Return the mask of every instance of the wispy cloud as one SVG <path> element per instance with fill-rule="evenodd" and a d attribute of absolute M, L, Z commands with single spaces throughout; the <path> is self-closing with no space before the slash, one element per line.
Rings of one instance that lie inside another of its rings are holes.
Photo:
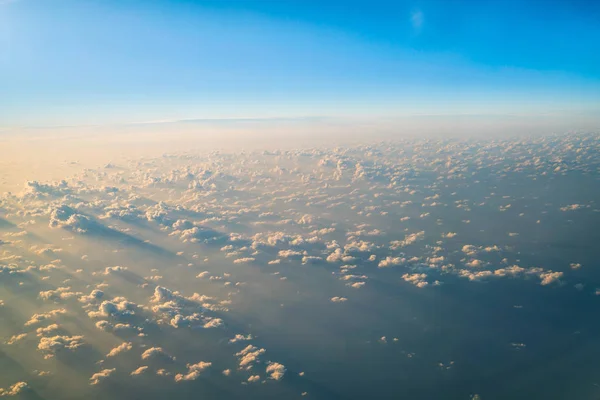
<path fill-rule="evenodd" d="M 411 21 L 413 28 L 416 32 L 420 32 L 424 22 L 424 15 L 422 11 L 420 10 L 414 10 L 411 15 Z"/>

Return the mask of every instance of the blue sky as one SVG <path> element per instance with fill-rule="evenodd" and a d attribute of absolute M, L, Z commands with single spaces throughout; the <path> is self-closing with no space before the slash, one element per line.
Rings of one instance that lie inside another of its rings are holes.
<path fill-rule="evenodd" d="M 0 0 L 0 126 L 94 124 L 197 118 L 256 118 L 321 116 L 397 116 L 418 114 L 589 113 L 600 110 L 600 3 L 591 1 L 394 1 L 224 1 Z"/>

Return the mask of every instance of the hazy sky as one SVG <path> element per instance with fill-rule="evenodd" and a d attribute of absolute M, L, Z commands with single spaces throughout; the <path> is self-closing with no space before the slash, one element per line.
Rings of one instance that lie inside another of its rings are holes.
<path fill-rule="evenodd" d="M 546 114 L 591 115 L 600 108 L 600 3 L 591 1 L 325 1 L 224 1 L 0 0 L 0 127 L 23 126 L 96 124 L 201 118 L 256 118 L 317 116 L 402 116 L 416 114 Z"/>

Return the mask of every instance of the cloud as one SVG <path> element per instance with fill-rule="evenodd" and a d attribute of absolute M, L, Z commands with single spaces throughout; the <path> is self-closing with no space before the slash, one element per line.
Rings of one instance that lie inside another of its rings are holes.
<path fill-rule="evenodd" d="M 490 288 L 498 279 L 523 280 L 523 287 L 543 284 L 536 292 L 545 293 L 572 279 L 577 288 L 596 288 L 585 280 L 587 271 L 575 262 L 560 272 L 525 265 L 544 262 L 526 240 L 527 223 L 546 222 L 548 241 L 556 239 L 552 224 L 595 214 L 595 203 L 575 190 L 559 203 L 532 190 L 516 196 L 508 190 L 534 178 L 544 180 L 550 190 L 557 182 L 552 175 L 572 171 L 591 175 L 598 153 L 567 137 L 526 138 L 515 140 L 462 140 L 411 139 L 360 145 L 231 154 L 219 153 L 200 155 L 193 152 L 136 160 L 108 169 L 86 169 L 68 182 L 28 183 L 25 196 L 5 195 L 0 200 L 2 230 L 13 220 L 15 233 L 0 232 L 0 236 L 12 242 L 0 247 L 0 284 L 10 282 L 8 303 L 1 313 L 18 311 L 18 304 L 28 304 L 25 330 L 6 333 L 12 356 L 27 365 L 26 345 L 42 341 L 40 352 L 48 356 L 79 349 L 90 325 L 98 329 L 88 342 L 107 355 L 98 368 L 98 357 L 82 360 L 81 369 L 89 372 L 82 379 L 107 366 L 154 379 L 168 375 L 175 396 L 188 385 L 182 381 L 209 378 L 208 361 L 184 365 L 162 350 L 177 340 L 177 355 L 187 353 L 185 362 L 202 359 L 204 342 L 218 344 L 208 352 L 220 374 L 229 358 L 238 363 L 225 374 L 233 374 L 237 367 L 249 382 L 266 382 L 265 393 L 287 374 L 284 364 L 268 361 L 269 335 L 256 338 L 263 309 L 251 309 L 267 299 L 294 318 L 299 309 L 289 304 L 289 294 L 299 301 L 321 300 L 324 314 L 349 306 L 349 289 L 364 303 L 385 287 L 393 305 L 394 288 L 422 288 L 434 296 L 441 277 L 457 288 L 485 280 Z M 165 248 L 166 252 L 150 254 L 130 244 L 151 241 Z M 480 230 L 482 220 L 504 223 L 500 233 Z M 130 363 L 134 348 L 141 349 L 142 365 Z M 245 325 L 253 334 L 241 333 L 238 317 L 243 308 Z M 527 217 L 518 220 L 523 229 L 511 225 L 526 205 Z M 63 302 L 67 308 L 49 311 L 48 302 Z M 77 235 L 70 232 L 94 234 L 114 231 L 123 235 Z M 93 379 L 99 382 L 112 372 L 102 371 Z M 131 379 L 133 389 L 147 379 Z M 268 299 L 259 289 L 269 283 Z M 521 232 L 520 241 L 506 232 Z M 311 330 L 315 322 L 308 316 L 307 325 Z M 245 268 L 248 262 L 259 268 Z"/>
<path fill-rule="evenodd" d="M 387 256 L 387 257 L 379 262 L 378 266 L 379 268 L 383 268 L 400 265 L 406 262 L 406 259 L 402 257 L 393 257 Z"/>
<path fill-rule="evenodd" d="M 204 325 L 202 326 L 205 328 L 216 328 L 221 326 L 225 323 L 224 322 L 222 319 L 218 318 L 211 318 L 207 320 L 206 320 Z"/>
<path fill-rule="evenodd" d="M 82 294 L 81 292 L 73 292 L 70 287 L 59 287 L 59 288 L 52 290 L 47 291 L 43 291 L 39 293 L 39 297 L 44 300 L 63 300 L 78 296 Z"/>
<path fill-rule="evenodd" d="M 93 374 L 90 378 L 90 385 L 96 385 L 100 383 L 102 381 L 106 379 L 116 371 L 116 370 L 117 369 L 114 368 L 110 369 L 104 369 L 99 372 Z"/>
<path fill-rule="evenodd" d="M 23 333 L 15 335 L 14 335 L 7 341 L 6 342 L 7 345 L 12 345 L 20 341 L 21 341 L 27 337 L 27 333 Z"/>
<path fill-rule="evenodd" d="M 91 318 L 108 317 L 118 317 L 129 316 L 135 314 L 135 310 L 138 306 L 134 303 L 130 302 L 127 299 L 120 297 L 114 299 L 111 301 L 103 301 L 98 307 L 98 311 L 89 311 L 87 315 Z"/>
<path fill-rule="evenodd" d="M 556 282 L 560 282 L 560 277 L 561 279 L 564 274 L 563 272 L 557 272 L 549 271 L 540 274 L 541 281 L 541 285 L 549 285 Z"/>
<path fill-rule="evenodd" d="M 253 339 L 252 335 L 249 334 L 245 336 L 241 334 L 236 334 L 235 337 L 229 340 L 229 343 L 236 343 L 236 342 L 252 340 Z"/>
<path fill-rule="evenodd" d="M 251 257 L 247 257 L 245 258 L 240 258 L 233 261 L 234 264 L 237 264 L 250 263 L 255 261 L 255 258 Z"/>
<path fill-rule="evenodd" d="M 343 297 L 338 297 L 336 296 L 331 298 L 331 302 L 337 303 L 346 302 L 347 300 L 347 298 Z"/>
<path fill-rule="evenodd" d="M 148 366 L 140 366 L 140 367 L 130 373 L 131 376 L 135 376 L 140 375 L 144 373 L 148 370 Z"/>
<path fill-rule="evenodd" d="M 89 303 L 94 302 L 99 300 L 104 296 L 104 292 L 103 291 L 98 289 L 93 289 L 89 295 L 84 295 L 79 298 L 79 301 L 83 303 Z"/>
<path fill-rule="evenodd" d="M 58 352 L 65 350 L 73 351 L 79 348 L 84 345 L 83 336 L 61 336 L 57 335 L 52 337 L 42 337 L 38 345 L 38 350 L 39 350 L 46 354 L 44 358 L 49 358 L 54 356 Z"/>
<path fill-rule="evenodd" d="M 37 336 L 42 336 L 53 333 L 60 329 L 60 326 L 57 324 L 52 324 L 45 327 L 41 327 L 36 329 L 36 332 Z"/>
<path fill-rule="evenodd" d="M 260 349 L 252 345 L 249 345 L 235 355 L 239 357 L 239 365 L 241 369 L 245 369 L 250 370 L 254 364 L 258 361 L 260 356 L 267 351 L 264 349 Z"/>
<path fill-rule="evenodd" d="M 420 288 L 422 288 L 426 287 L 429 283 L 426 281 L 427 275 L 423 273 L 419 274 L 420 273 L 416 273 L 414 274 L 406 274 L 402 275 L 402 279 Z"/>
<path fill-rule="evenodd" d="M 153 347 L 148 349 L 142 353 L 141 358 L 142 360 L 157 359 L 161 359 L 170 361 L 174 361 L 176 357 L 173 357 L 165 352 L 161 347 Z"/>
<path fill-rule="evenodd" d="M 29 385 L 25 382 L 18 382 L 12 385 L 7 389 L 0 388 L 0 397 L 5 396 L 16 396 L 20 394 L 29 390 L 30 389 Z M 0 5 L 2 4 L 1 2 Z"/>
<path fill-rule="evenodd" d="M 201 362 L 194 364 L 187 364 L 188 372 L 185 374 L 178 374 L 174 377 L 176 382 L 185 381 L 196 380 L 201 374 L 205 370 L 209 368 L 213 364 L 210 362 L 199 361 Z"/>
<path fill-rule="evenodd" d="M 37 324 L 52 318 L 58 315 L 67 313 L 67 310 L 63 308 L 59 309 L 57 309 L 44 313 L 38 314 L 34 314 L 25 324 L 25 326 L 29 326 Z"/>
<path fill-rule="evenodd" d="M 131 342 L 125 342 L 118 346 L 117 346 L 110 350 L 110 352 L 105 356 L 108 357 L 113 357 L 124 352 L 131 350 L 133 346 Z"/>
<path fill-rule="evenodd" d="M 266 372 L 269 378 L 275 380 L 280 380 L 284 377 L 286 370 L 286 369 L 284 365 L 276 362 L 269 362 L 266 368 Z"/>

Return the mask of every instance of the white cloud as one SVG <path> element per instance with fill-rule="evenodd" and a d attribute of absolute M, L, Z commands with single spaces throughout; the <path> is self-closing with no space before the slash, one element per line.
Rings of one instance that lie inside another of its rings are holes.
<path fill-rule="evenodd" d="M 46 337 L 41 337 L 40 341 L 37 349 L 45 353 L 45 357 L 48 358 L 53 356 L 57 353 L 64 350 L 72 351 L 77 349 L 84 345 L 83 336 L 64 336 L 56 335 L 58 336 Z"/>
<path fill-rule="evenodd" d="M 113 357 L 121 353 L 131 350 L 133 346 L 131 342 L 125 342 L 118 346 L 117 346 L 110 350 L 110 352 L 105 356 L 108 357 Z"/>
<path fill-rule="evenodd" d="M 131 376 L 135 376 L 140 375 L 144 373 L 148 370 L 148 366 L 140 366 L 140 367 L 130 373 Z"/>
<path fill-rule="evenodd" d="M 280 380 L 284 377 L 286 370 L 286 369 L 284 365 L 276 362 L 269 362 L 266 368 L 266 372 L 269 378 L 275 380 Z"/>
<path fill-rule="evenodd" d="M 153 347 L 148 349 L 142 353 L 141 358 L 142 360 L 146 360 L 158 358 L 172 361 L 176 359 L 168 354 L 160 347 Z"/>
<path fill-rule="evenodd" d="M 540 273 L 541 285 L 548 285 L 556 282 L 560 282 L 560 278 L 565 274 L 562 272 L 556 272 L 550 271 L 546 272 Z"/>
<path fill-rule="evenodd" d="M 106 379 L 116 371 L 116 370 L 117 369 L 114 368 L 110 369 L 104 369 L 99 372 L 93 374 L 90 378 L 90 385 L 96 385 L 100 383 L 102 381 Z"/>
<path fill-rule="evenodd" d="M 20 341 L 21 341 L 27 337 L 27 333 L 20 333 L 22 334 L 17 334 L 10 337 L 6 342 L 7 345 L 12 345 Z"/>
<path fill-rule="evenodd" d="M 331 298 L 331 302 L 337 303 L 346 302 L 347 300 L 347 298 L 343 297 L 338 297 L 336 296 Z"/>
<path fill-rule="evenodd" d="M 29 385 L 25 382 L 18 382 L 12 385 L 7 389 L 0 388 L 0 397 L 5 396 L 16 396 L 30 389 Z"/>
<path fill-rule="evenodd" d="M 185 374 L 178 374 L 174 377 L 176 382 L 185 381 L 196 380 L 201 374 L 205 370 L 209 368 L 213 363 L 201 361 L 195 364 L 187 364 L 188 372 Z"/>
<path fill-rule="evenodd" d="M 67 309 L 61 308 L 63 309 L 57 309 L 44 313 L 39 314 L 35 314 L 25 323 L 25 327 L 26 326 L 34 325 L 52 318 L 58 315 L 67 313 Z"/>
<path fill-rule="evenodd" d="M 254 363 L 258 361 L 260 356 L 267 351 L 264 349 L 260 349 L 252 345 L 249 345 L 235 355 L 239 357 L 239 364 L 240 368 L 245 369 L 251 369 Z"/>

